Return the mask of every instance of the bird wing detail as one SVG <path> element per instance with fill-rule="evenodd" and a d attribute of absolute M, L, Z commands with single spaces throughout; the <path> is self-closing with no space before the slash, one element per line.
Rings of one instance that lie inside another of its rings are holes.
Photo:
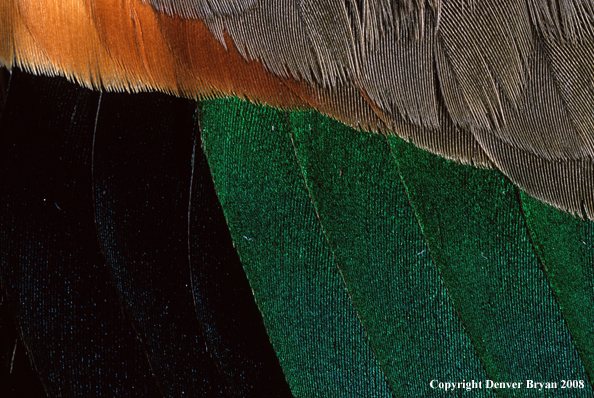
<path fill-rule="evenodd" d="M 191 98 L 237 96 L 284 109 L 314 108 L 356 128 L 395 134 L 441 156 L 468 164 L 499 168 L 522 189 L 538 199 L 578 216 L 594 219 L 592 164 L 594 153 L 594 107 L 592 99 L 594 68 L 594 6 L 583 1 L 503 0 L 314 1 L 276 0 L 227 1 L 211 0 L 48 0 L 34 3 L 23 0 L 9 0 L 0 5 L 0 61 L 8 66 L 16 65 L 33 72 L 62 75 L 90 87 L 119 91 L 157 90 Z"/>

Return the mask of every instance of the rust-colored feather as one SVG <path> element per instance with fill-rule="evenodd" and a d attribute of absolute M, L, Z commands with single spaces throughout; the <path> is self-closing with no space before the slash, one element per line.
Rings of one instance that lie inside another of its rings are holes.
<path fill-rule="evenodd" d="M 4 4 L 0 18 L 8 21 L 2 32 L 0 54 L 2 62 L 8 66 L 17 65 L 29 71 L 51 75 L 63 75 L 88 87 L 119 91 L 157 90 L 177 95 L 192 97 L 206 97 L 218 95 L 236 95 L 275 106 L 294 107 L 306 105 L 281 80 L 264 69 L 260 62 L 248 60 L 242 57 L 230 41 L 224 46 L 214 38 L 201 20 L 182 20 L 178 17 L 168 17 L 137 0 L 61 0 L 30 2 L 14 0 L 13 4 Z"/>

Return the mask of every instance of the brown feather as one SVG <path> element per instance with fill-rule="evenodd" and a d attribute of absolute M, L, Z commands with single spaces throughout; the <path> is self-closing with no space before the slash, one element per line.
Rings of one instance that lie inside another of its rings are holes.
<path fill-rule="evenodd" d="M 393 30 L 382 35 L 377 44 L 377 49 L 367 54 L 365 58 L 361 75 L 356 81 L 358 87 L 368 95 L 371 101 L 384 111 L 393 115 L 398 115 L 416 125 L 431 128 L 439 128 L 438 103 L 434 61 L 435 35 L 426 33 L 422 38 L 410 40 L 400 38 L 398 33 Z"/>
<path fill-rule="evenodd" d="M 14 14 L 16 7 L 14 3 L 17 0 L 5 0 L 0 2 L 0 64 L 8 66 L 12 65 L 14 61 L 13 60 L 14 55 L 13 40 L 14 35 L 13 32 L 14 27 L 13 24 L 15 19 Z"/>
<path fill-rule="evenodd" d="M 523 150 L 505 142 L 493 134 L 488 134 L 484 131 L 479 131 L 476 136 L 489 157 L 500 170 L 504 173 L 517 185 L 533 197 L 564 211 L 580 217 L 594 220 L 594 191 L 591 186 L 594 179 L 594 164 L 590 157 L 566 161 L 550 160 L 528 151 Z"/>
<path fill-rule="evenodd" d="M 573 127 L 582 143 L 582 150 L 587 152 L 590 156 L 594 156 L 594 103 L 593 99 L 594 93 L 593 81 L 594 73 L 594 35 L 576 42 L 563 40 L 553 41 L 544 40 L 544 49 L 551 72 L 553 81 L 562 101 L 562 106 L 566 111 Z"/>
<path fill-rule="evenodd" d="M 214 17 L 236 15 L 240 14 L 256 6 L 259 0 L 166 0 L 147 0 L 148 4 L 152 5 L 155 9 L 170 16 L 176 15 L 188 19 L 202 19 L 200 20 L 210 19 Z"/>

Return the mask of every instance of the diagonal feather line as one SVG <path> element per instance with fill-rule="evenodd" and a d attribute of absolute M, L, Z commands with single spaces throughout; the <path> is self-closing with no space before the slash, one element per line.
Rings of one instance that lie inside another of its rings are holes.
<path fill-rule="evenodd" d="M 247 0 L 47 0 L 33 3 L 26 0 L 6 0 L 0 6 L 0 62 L 10 68 L 15 64 L 35 73 L 60 74 L 89 87 L 120 91 L 156 90 L 193 98 L 236 96 L 284 109 L 314 108 L 353 127 L 399 135 L 432 152 L 460 162 L 482 166 L 495 165 L 527 193 L 568 212 L 593 217 L 592 180 L 587 180 L 594 153 L 594 63 L 594 5 L 580 0 L 322 0 Z M 578 188 L 558 191 L 555 179 L 540 178 L 544 172 L 571 177 L 570 185 Z M 528 158 L 536 160 L 532 165 L 526 164 Z"/>

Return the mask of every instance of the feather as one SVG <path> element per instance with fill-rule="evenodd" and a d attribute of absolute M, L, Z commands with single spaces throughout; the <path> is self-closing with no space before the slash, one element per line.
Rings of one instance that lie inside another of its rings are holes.
<path fill-rule="evenodd" d="M 187 125 L 194 126 L 190 103 L 154 94 L 103 94 L 97 114 L 98 94 L 57 79 L 30 76 L 14 71 L 2 124 L 2 201 L 10 211 L 0 213 L 1 282 L 34 368 L 51 397 L 114 389 L 130 396 L 171 396 L 191 385 L 203 391 L 210 383 L 192 378 L 196 371 L 209 373 L 198 357 L 190 358 L 191 340 L 204 338 L 228 396 L 249 396 L 420 396 L 435 393 L 432 378 L 481 381 L 570 378 L 576 381 L 576 392 L 591 396 L 592 340 L 590 335 L 592 222 L 574 219 L 522 197 L 499 172 L 458 165 L 421 152 L 399 138 L 355 131 L 316 112 L 284 112 L 235 100 L 203 101 L 197 116 L 210 169 L 226 221 L 251 287 L 239 293 L 242 275 L 232 265 L 231 245 L 209 250 L 227 240 L 205 237 L 217 216 L 217 198 L 207 199 L 197 168 L 192 176 L 187 172 L 193 156 L 195 168 L 205 166 L 197 146 L 193 155 Z M 283 374 L 270 365 L 254 365 L 254 343 L 273 346 Z M 243 325 L 252 291 L 266 329 Z M 184 223 L 189 186 L 195 187 L 190 227 Z M 15 117 L 34 103 L 40 111 L 30 118 Z M 186 276 L 180 271 L 189 259 L 202 259 Z M 492 396 L 493 389 L 474 390 L 481 396 Z M 197 317 L 204 335 L 191 328 Z M 38 204 L 49 193 L 52 206 Z M 163 334 L 165 318 L 173 328 Z M 168 133 L 166 126 L 177 126 L 176 134 Z M 89 362 L 97 372 L 82 371 Z M 196 238 L 179 238 L 194 230 Z M 78 319 L 93 319 L 92 328 Z"/>
<path fill-rule="evenodd" d="M 131 91 L 157 89 L 164 92 L 195 98 L 235 95 L 284 109 L 315 108 L 353 127 L 396 134 L 442 156 L 465 163 L 498 168 L 529 194 L 579 217 L 594 217 L 589 166 L 593 156 L 592 54 L 594 7 L 579 1 L 420 1 L 353 1 L 324 2 L 281 0 L 265 0 L 245 2 L 206 0 L 180 1 L 100 0 L 50 0 L 32 3 L 21 0 L 11 0 L 2 6 L 3 27 L 0 33 L 0 61 L 10 68 L 16 64 L 30 71 L 62 75 L 90 87 Z M 540 178 L 543 172 L 570 177 L 572 189 L 557 190 L 559 181 Z"/>
<path fill-rule="evenodd" d="M 144 396 L 177 396 L 190 390 L 203 396 L 423 396 L 437 392 L 418 378 L 576 380 L 579 394 L 592 395 L 593 361 L 591 315 L 592 221 L 571 219 L 528 198 L 526 194 L 582 219 L 594 220 L 593 59 L 594 8 L 587 0 L 5 0 L 0 4 L 0 64 L 13 71 L 12 93 L 4 97 L 0 167 L 3 173 L 0 282 L 19 335 L 48 396 L 110 394 L 111 389 Z M 91 89 L 121 92 L 156 91 L 202 101 L 194 123 L 192 101 L 156 95 L 99 94 L 55 79 L 35 78 L 19 72 L 61 76 Z M 200 230 L 226 220 L 234 243 L 226 235 L 225 261 Z M 197 184 L 196 165 L 208 166 L 197 145 L 199 129 L 221 209 L 209 183 Z M 447 159 L 491 170 L 477 170 L 417 151 L 402 139 Z M 213 260 L 212 272 L 192 262 L 192 257 Z M 113 143 L 126 141 L 143 152 L 126 151 Z M 220 285 L 229 292 L 230 308 L 223 308 Z M 214 211 L 217 216 L 193 220 L 191 214 Z M 193 199 L 207 185 L 211 200 Z M 231 247 L 234 244 L 249 282 L 249 287 Z M 221 98 L 238 97 L 276 109 Z M 100 374 L 84 374 L 85 364 L 93 364 Z M 101 116 L 100 101 L 112 119 L 107 123 Z M 52 194 L 54 208 L 38 199 Z M 139 202 L 128 187 L 147 195 Z M 92 349 L 78 357 L 78 344 Z M 167 128 L 179 129 L 180 135 L 168 135 Z M 510 390 L 496 391 L 503 396 L 514 395 Z M 77 319 L 92 319 L 92 328 Z"/>
<path fill-rule="evenodd" d="M 136 390 L 149 397 L 161 396 L 146 359 L 144 350 L 125 314 L 121 310 L 111 278 L 103 260 L 95 229 L 91 187 L 91 165 L 92 129 L 94 125 L 99 93 L 83 90 L 72 84 L 65 86 L 59 81 L 13 75 L 7 103 L 2 119 L 2 196 L 0 248 L 1 252 L 1 281 L 8 301 L 13 309 L 19 333 L 23 338 L 28 353 L 34 360 L 34 369 L 49 396 L 71 395 L 109 395 L 111 390 Z M 90 374 L 113 381 L 113 385 L 85 383 Z M 78 295 L 83 299 L 74 305 L 73 297 Z"/>
<path fill-rule="evenodd" d="M 522 205 L 530 234 L 556 299 L 562 312 L 576 346 L 583 360 L 584 366 L 589 375 L 594 375 L 594 349 L 592 337 L 591 313 L 594 309 L 593 297 L 590 293 L 592 286 L 592 276 L 594 260 L 590 249 L 591 243 L 593 222 L 585 222 L 555 210 L 522 193 Z"/>
<path fill-rule="evenodd" d="M 31 365 L 21 338 L 18 333 L 14 320 L 14 314 L 11 307 L 8 302 L 2 285 L 2 292 L 0 298 L 0 382 L 2 386 L 3 394 L 10 397 L 24 396 L 31 397 L 43 397 L 46 395 L 37 373 Z"/>
<path fill-rule="evenodd" d="M 328 255 L 307 242 L 294 239 L 292 233 L 308 234 L 318 226 L 298 224 L 312 212 L 302 208 L 289 226 L 284 223 L 298 193 L 282 194 L 287 190 L 305 183 L 332 260 L 344 283 L 376 358 L 395 396 L 426 396 L 436 391 L 418 380 L 435 374 L 455 380 L 496 380 L 555 379 L 569 373 L 578 380 L 591 378 L 592 339 L 588 336 L 591 290 L 592 259 L 590 255 L 592 222 L 555 220 L 534 230 L 535 210 L 526 224 L 525 205 L 511 183 L 496 170 L 484 170 L 458 165 L 419 151 L 400 139 L 355 132 L 314 112 L 275 113 L 237 101 L 212 101 L 203 106 L 205 145 L 219 195 L 257 299 L 271 288 L 259 282 L 276 264 L 277 253 L 285 253 L 285 267 L 298 259 L 290 255 L 293 245 L 318 253 L 316 260 Z M 265 229 L 278 224 L 285 232 L 274 233 L 280 241 L 250 242 L 262 222 Z M 301 340 L 284 342 L 281 357 L 306 348 Z M 302 180 L 280 181 L 296 164 L 301 168 Z M 255 197 L 268 207 L 264 217 L 254 220 Z M 333 391 L 327 395 L 313 388 L 296 396 L 342 396 Z M 590 395 L 591 384 L 585 381 L 579 394 Z M 300 290 L 300 300 L 320 293 Z M 277 333 L 276 325 L 287 323 L 270 321 L 270 335 Z M 567 260 L 559 252 L 559 244 L 572 254 Z M 260 151 L 276 154 L 264 163 Z M 530 238 L 536 233 L 540 235 L 536 251 Z M 299 369 L 284 367 L 286 374 L 299 375 Z M 486 397 L 492 390 L 472 391 Z M 513 391 L 497 390 L 504 396 L 513 396 Z M 584 273 L 573 281 L 576 268 Z M 302 380 L 294 388 L 308 388 Z M 564 216 L 549 208 L 552 217 Z M 555 352 L 563 352 L 563 364 Z M 575 310 L 570 303 L 581 300 Z"/>
<path fill-rule="evenodd" d="M 192 155 L 195 103 L 155 93 L 138 95 L 133 101 L 123 94 L 98 94 L 61 79 L 35 77 L 14 71 L 12 76 L 10 98 L 2 118 L 2 204 L 0 242 L 0 281 L 36 372 L 49 396 L 108 395 L 113 391 L 140 396 L 286 397 L 291 395 L 230 239 L 212 183 L 203 157 Z M 151 119 L 143 113 L 152 108 Z"/>
<path fill-rule="evenodd" d="M 205 153 L 211 167 L 214 182 L 243 263 L 269 334 L 294 395 L 300 397 L 346 397 L 370 391 L 381 397 L 390 397 L 390 391 L 376 357 L 368 344 L 365 329 L 360 323 L 336 267 L 331 250 L 326 243 L 298 165 L 294 158 L 291 137 L 284 115 L 269 108 L 255 110 L 240 106 L 227 108 L 226 103 L 215 103 L 204 106 L 202 113 L 202 124 Z M 251 160 L 269 167 L 251 168 Z M 247 158 L 243 150 L 248 146 L 249 150 Z"/>
<path fill-rule="evenodd" d="M 415 379 L 431 379 L 433 374 L 453 374 L 453 366 L 459 366 L 462 377 L 468 379 L 480 379 L 486 377 L 472 345 L 457 320 L 447 293 L 439 278 L 411 207 L 389 144 L 384 137 L 373 134 L 353 134 L 347 127 L 313 112 L 300 112 L 290 114 L 289 123 L 297 159 L 325 236 L 366 333 L 370 344 L 395 396 L 423 396 L 431 394 L 428 384 L 418 383 Z M 435 338 L 440 330 L 450 330 L 442 342 Z M 425 320 L 427 313 L 432 313 L 437 321 L 428 324 Z M 418 291 L 431 292 L 422 297 L 417 296 Z M 461 362 L 462 356 L 470 359 Z M 431 359 L 425 355 L 431 351 Z"/>

